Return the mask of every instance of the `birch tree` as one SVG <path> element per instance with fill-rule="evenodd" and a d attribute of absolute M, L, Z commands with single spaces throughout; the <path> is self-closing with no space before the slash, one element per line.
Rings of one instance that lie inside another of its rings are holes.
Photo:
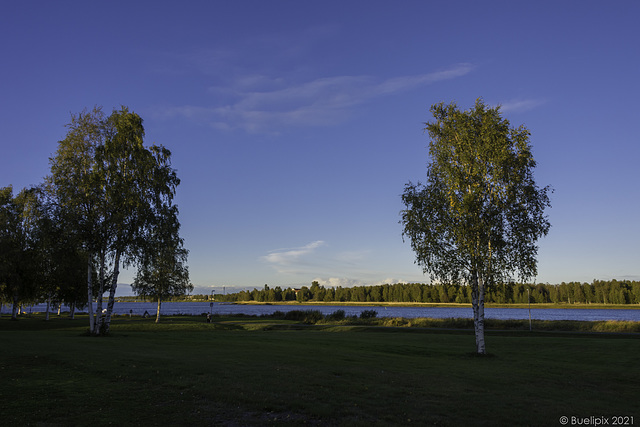
<path fill-rule="evenodd" d="M 71 117 L 66 138 L 60 142 L 57 152 L 51 160 L 51 173 L 46 182 L 68 219 L 77 225 L 77 231 L 88 255 L 87 268 L 87 295 L 91 334 L 98 335 L 108 333 L 114 304 L 120 266 L 132 264 L 140 254 L 139 250 L 147 223 L 152 220 L 158 190 L 166 199 L 172 199 L 179 181 L 170 163 L 170 151 L 156 145 L 147 149 L 143 144 L 144 130 L 141 117 L 123 107 L 107 117 L 99 106 Z M 108 292 L 107 306 L 103 311 L 103 295 Z M 93 283 L 93 269 L 97 269 L 97 283 Z M 95 312 L 93 304 L 94 298 L 96 303 Z"/>
<path fill-rule="evenodd" d="M 401 198 L 406 208 L 401 213 L 404 238 L 408 239 L 416 255 L 416 263 L 435 281 L 446 283 L 463 283 L 471 286 L 476 348 L 479 354 L 486 354 L 484 334 L 484 300 L 486 286 L 516 275 L 525 280 L 537 274 L 537 240 L 548 233 L 551 225 L 544 213 L 545 208 L 550 207 L 549 187 L 540 188 L 536 185 L 533 173 L 536 163 L 531 152 L 530 133 L 526 127 L 511 127 L 509 121 L 501 116 L 500 107 L 490 108 L 479 98 L 469 111 L 460 111 L 454 103 L 447 105 L 440 103 L 430 107 L 435 120 L 425 124 L 430 137 L 426 184 L 408 182 Z"/>
<path fill-rule="evenodd" d="M 190 282 L 188 270 L 186 263 L 188 252 L 183 246 L 183 240 L 179 235 L 180 226 L 177 215 L 178 211 L 176 206 L 163 206 L 157 214 L 156 219 L 149 231 L 132 288 L 137 295 L 142 295 L 154 298 L 157 302 L 156 323 L 159 323 L 162 301 L 175 296 L 181 296 L 193 290 L 193 286 Z"/>

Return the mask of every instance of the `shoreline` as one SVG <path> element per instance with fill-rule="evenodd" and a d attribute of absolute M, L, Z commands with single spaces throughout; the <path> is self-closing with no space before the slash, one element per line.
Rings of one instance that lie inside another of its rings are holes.
<path fill-rule="evenodd" d="M 242 305 L 288 305 L 311 306 L 318 305 L 335 306 L 390 307 L 452 307 L 471 308 L 473 304 L 465 303 L 440 303 L 396 302 L 340 302 L 308 301 L 304 302 L 292 301 L 261 302 L 257 301 L 236 301 L 234 302 L 226 302 L 227 304 Z M 541 303 L 532 303 L 530 306 L 533 309 L 640 309 L 640 304 L 589 304 L 577 303 L 573 304 Z M 513 304 L 493 304 L 485 304 L 485 308 L 509 308 L 528 309 L 529 305 L 525 303 Z M 208 302 L 206 301 L 178 301 L 181 302 Z"/>

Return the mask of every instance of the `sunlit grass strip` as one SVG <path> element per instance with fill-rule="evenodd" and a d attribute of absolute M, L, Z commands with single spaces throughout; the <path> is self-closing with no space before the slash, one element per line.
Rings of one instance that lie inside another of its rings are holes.
<path fill-rule="evenodd" d="M 532 329 L 538 331 L 596 332 L 625 333 L 640 333 L 640 322 L 626 321 L 603 321 L 535 320 L 532 324 Z M 400 318 L 379 318 L 366 322 L 377 326 L 398 327 L 448 328 L 457 329 L 473 329 L 473 319 L 449 318 L 416 318 L 412 319 Z M 515 319 L 506 320 L 494 319 L 485 319 L 485 327 L 490 330 L 529 330 L 529 321 L 525 319 L 521 320 Z M 356 323 L 365 323 L 361 320 Z"/>
<path fill-rule="evenodd" d="M 409 327 L 463 329 L 473 329 L 473 320 L 464 318 L 426 318 L 376 317 L 373 311 L 366 316 L 345 316 L 340 311 L 324 316 L 319 311 L 311 310 L 304 310 L 285 313 L 276 312 L 271 316 L 266 317 L 283 318 L 289 320 L 296 320 L 308 324 L 337 325 L 351 325 L 393 327 Z M 533 330 L 544 331 L 591 332 L 632 333 L 640 333 L 640 322 L 628 321 L 582 321 L 560 320 L 535 320 L 531 324 Z M 490 330 L 529 330 L 530 326 L 528 319 L 485 319 L 485 327 Z"/>

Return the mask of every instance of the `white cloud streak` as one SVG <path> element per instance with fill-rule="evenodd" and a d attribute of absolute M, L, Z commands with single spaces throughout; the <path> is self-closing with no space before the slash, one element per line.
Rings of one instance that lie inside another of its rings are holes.
<path fill-rule="evenodd" d="M 347 287 L 367 285 L 376 285 L 400 283 L 407 283 L 407 280 L 389 276 L 391 272 L 375 271 L 363 266 L 371 264 L 367 260 L 371 252 L 369 249 L 342 251 L 333 254 L 326 250 L 329 245 L 324 241 L 316 240 L 303 246 L 274 250 L 259 258 L 264 262 L 272 267 L 286 281 L 310 284 L 313 280 L 326 287 Z M 424 278 L 420 276 L 416 279 L 408 281 L 424 282 Z"/>
<path fill-rule="evenodd" d="M 473 66 L 465 63 L 457 65 L 445 70 L 424 74 L 397 77 L 382 80 L 369 76 L 342 76 L 318 78 L 310 81 L 288 84 L 282 79 L 271 79 L 265 76 L 255 75 L 238 77 L 231 86 L 215 86 L 208 89 L 211 94 L 223 94 L 233 99 L 223 105 L 209 107 L 183 106 L 163 109 L 160 114 L 166 118 L 180 116 L 199 121 L 205 122 L 218 129 L 242 129 L 250 133 L 271 132 L 290 126 L 329 126 L 345 121 L 354 111 L 356 107 L 380 97 L 392 95 L 438 82 L 463 76 L 472 71 Z"/>
<path fill-rule="evenodd" d="M 518 113 L 528 111 L 538 107 L 546 103 L 546 101 L 541 99 L 520 99 L 516 100 L 512 100 L 504 103 L 500 105 L 502 112 L 509 113 Z"/>
<path fill-rule="evenodd" d="M 308 265 L 309 261 L 305 258 L 310 255 L 318 248 L 326 244 L 321 240 L 317 240 L 301 247 L 275 250 L 260 258 L 270 264 L 280 273 L 296 273 L 300 272 L 302 267 Z"/>
<path fill-rule="evenodd" d="M 319 240 L 298 247 L 273 250 L 259 259 L 268 264 L 281 274 L 298 276 L 307 280 L 312 277 L 325 274 L 338 275 L 362 275 L 361 266 L 365 262 L 370 250 L 345 251 L 334 253 L 321 249 L 328 246 L 325 241 Z"/>

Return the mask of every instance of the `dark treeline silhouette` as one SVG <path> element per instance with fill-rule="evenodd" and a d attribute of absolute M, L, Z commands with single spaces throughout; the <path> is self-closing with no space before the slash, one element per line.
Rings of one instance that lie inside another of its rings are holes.
<path fill-rule="evenodd" d="M 392 285 L 388 284 L 383 285 L 327 288 L 314 281 L 310 287 L 290 288 L 283 289 L 278 286 L 271 288 L 266 284 L 262 290 L 243 291 L 226 295 L 216 294 L 214 300 L 225 302 L 240 302 L 245 301 L 268 302 L 291 301 L 308 302 L 381 302 L 424 303 L 471 303 L 471 286 L 448 284 L 397 283 Z M 538 284 L 504 283 L 490 285 L 487 290 L 486 302 L 491 303 L 508 304 L 527 303 L 530 299 L 530 303 L 633 304 L 640 304 L 640 281 L 620 281 L 614 280 L 606 281 L 594 280 L 591 284 L 575 282 L 556 284 Z M 209 300 L 211 295 L 194 295 L 193 299 Z"/>

